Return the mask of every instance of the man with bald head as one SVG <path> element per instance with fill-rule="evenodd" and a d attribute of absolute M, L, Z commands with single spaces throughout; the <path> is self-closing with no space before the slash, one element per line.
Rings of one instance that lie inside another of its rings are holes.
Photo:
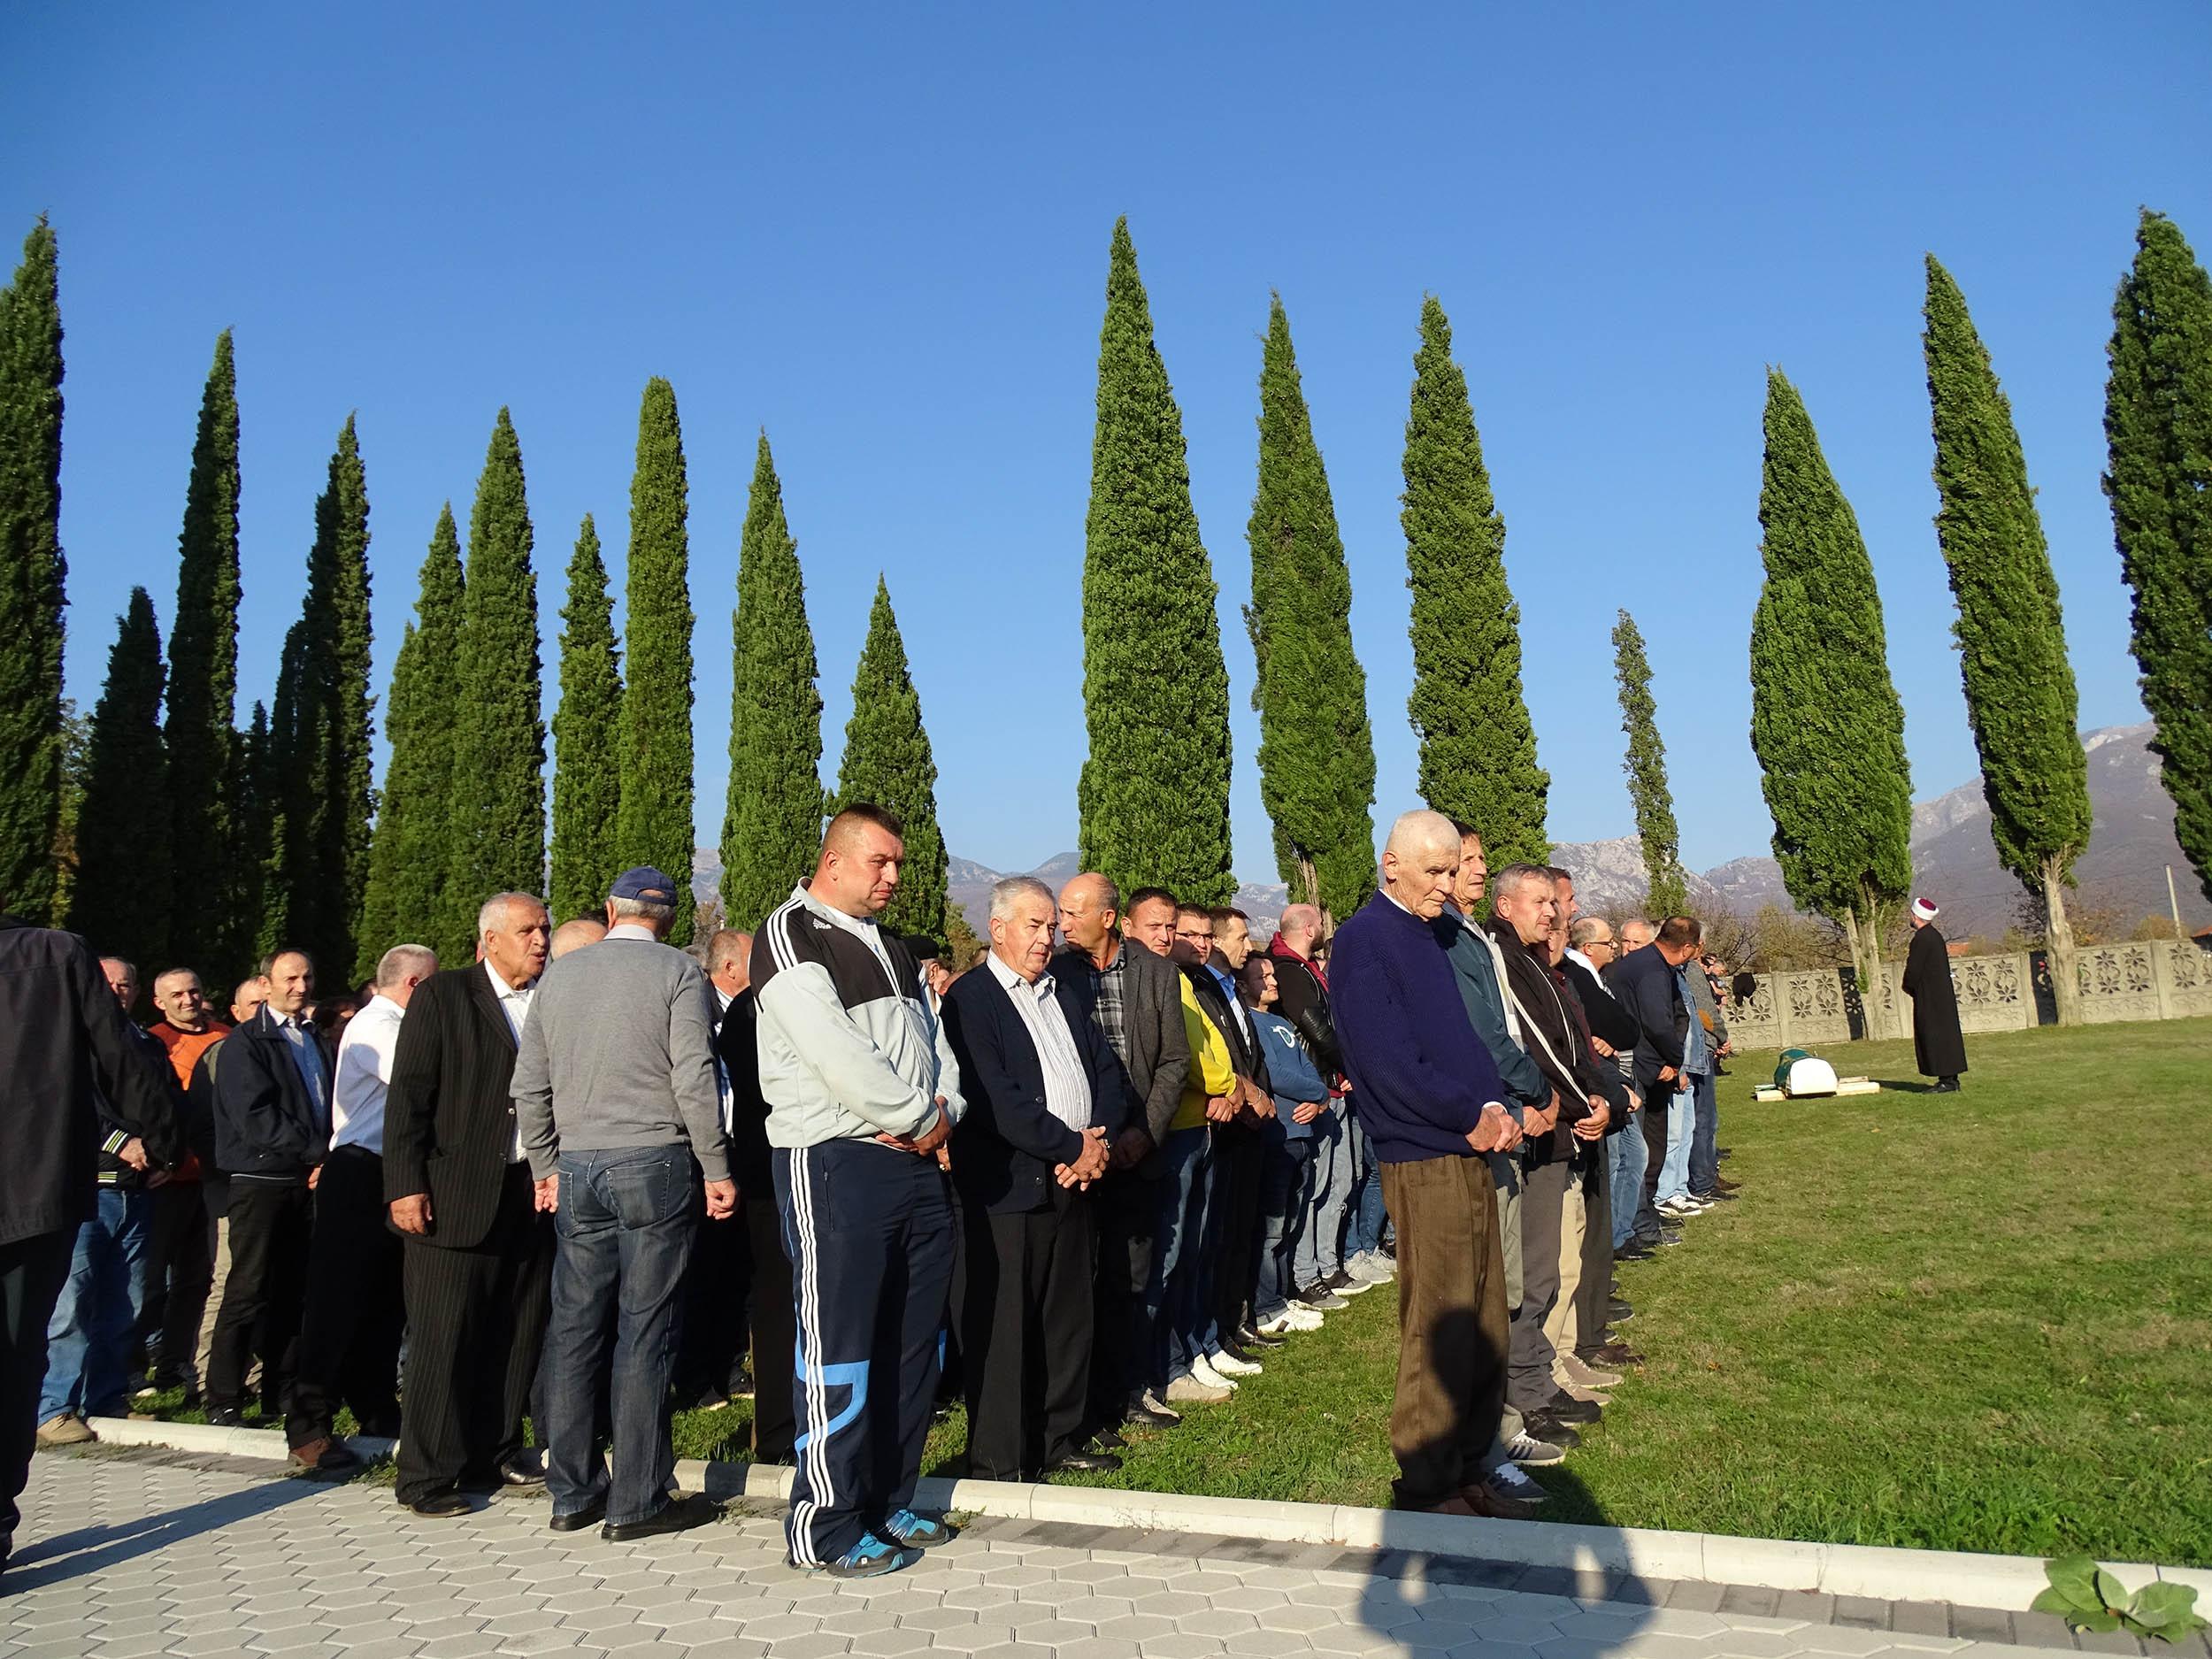
<path fill-rule="evenodd" d="M 1168 1171 L 1165 1148 L 1191 1065 L 1179 975 L 1171 963 L 1122 937 L 1119 890 L 1104 874 L 1085 872 L 1064 885 L 1058 898 L 1060 928 L 1067 945 L 1052 962 L 1053 976 L 1071 989 L 1125 1074 L 1132 1097 L 1127 1118 L 1112 1144 L 1110 1171 L 1092 1191 L 1096 1263 L 1089 1428 L 1110 1434 L 1131 1417 L 1161 1426 L 1176 1419 L 1144 1402 L 1155 1333 L 1144 1295 L 1152 1271 L 1156 1217 Z"/>
<path fill-rule="evenodd" d="M 1323 913 L 1315 905 L 1300 902 L 1286 907 L 1269 948 L 1277 987 L 1278 1012 L 1298 1030 L 1331 1093 L 1324 1110 L 1312 1125 L 1312 1196 L 1291 1263 L 1294 1290 L 1302 1293 L 1317 1284 L 1326 1292 L 1349 1296 L 1387 1280 L 1389 1269 L 1372 1264 L 1367 1257 L 1348 1263 L 1342 1233 L 1354 1179 L 1350 1110 L 1330 1006 L 1326 972 L 1314 956 L 1322 941 Z M 1387 1263 L 1374 1251 L 1373 1262 Z"/>
<path fill-rule="evenodd" d="M 260 964 L 263 1006 L 225 1041 L 213 1104 L 215 1159 L 228 1181 L 227 1216 L 229 1264 L 204 1386 L 208 1422 L 223 1426 L 240 1426 L 245 1378 L 256 1345 L 262 1350 L 262 1400 L 282 1409 L 288 1400 L 305 1298 L 313 1217 L 312 1191 L 329 1144 L 333 1079 L 329 1056 L 306 1012 L 314 987 L 314 965 L 304 951 L 282 948 Z"/>
<path fill-rule="evenodd" d="M 1467 1018 L 1447 951 L 1433 926 L 1449 898 L 1463 858 L 1459 829 L 1441 813 L 1416 810 L 1394 823 L 1381 861 L 1381 890 L 1337 932 L 1331 953 L 1333 1015 L 1341 1053 L 1380 1165 L 1387 1207 L 1397 1225 L 1401 1347 L 1390 1434 L 1400 1472 L 1394 1492 L 1398 1507 L 1459 1515 L 1505 1513 L 1484 1480 L 1483 1465 L 1502 1424 L 1508 1326 L 1492 1175 L 1482 1155 L 1500 1145 L 1511 1130 L 1498 1070 Z"/>
<path fill-rule="evenodd" d="M 606 923 L 599 917 L 581 917 L 561 925 L 551 934 L 548 961 L 557 960 L 575 950 L 598 942 L 605 937 L 607 930 Z"/>

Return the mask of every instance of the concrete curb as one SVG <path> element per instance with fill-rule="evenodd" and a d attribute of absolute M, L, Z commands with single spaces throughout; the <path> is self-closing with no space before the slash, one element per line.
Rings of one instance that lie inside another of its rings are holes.
<path fill-rule="evenodd" d="M 1651 1530 L 1452 1517 L 1364 1508 L 1010 1483 L 924 1479 L 918 1488 L 917 1507 L 1025 1521 L 1398 1551 L 1654 1580 L 1703 1583 L 2024 1611 L 2047 1584 L 2040 1558 L 1780 1540 Z M 282 1462 L 288 1454 L 281 1432 L 97 1417 L 91 1422 L 102 1442 Z M 680 1485 L 718 1499 L 787 1501 L 795 1471 L 783 1467 L 683 1459 L 674 1465 Z M 2111 1569 L 2131 1590 L 2156 1578 L 2192 1586 L 2212 1604 L 2212 1571 L 2112 1563 Z M 383 1455 L 395 1442 L 359 1436 L 347 1442 L 365 1458 Z"/>

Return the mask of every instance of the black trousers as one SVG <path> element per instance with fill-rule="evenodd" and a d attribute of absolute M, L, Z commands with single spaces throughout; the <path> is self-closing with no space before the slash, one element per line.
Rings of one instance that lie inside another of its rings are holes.
<path fill-rule="evenodd" d="M 758 1197 L 747 1194 L 741 1217 L 750 1246 L 751 1274 L 750 1334 L 754 1382 L 753 1451 L 756 1462 L 782 1464 L 793 1461 L 797 1429 L 794 1409 L 793 1379 L 795 1339 L 791 1264 L 785 1248 L 779 1210 L 772 1194 Z"/>
<path fill-rule="evenodd" d="M 1603 1345 L 1614 1280 L 1612 1242 L 1612 1212 L 1609 1183 L 1608 1137 L 1601 1137 L 1578 1155 L 1586 1168 L 1580 1173 L 1586 1209 L 1580 1279 L 1576 1294 L 1577 1351 L 1586 1355 Z"/>
<path fill-rule="evenodd" d="M 1531 1168 L 1525 1162 L 1521 1170 L 1522 1194 L 1518 1209 L 1522 1246 L 1522 1302 L 1510 1314 L 1507 1400 L 1525 1416 L 1540 1409 L 1558 1391 L 1553 1371 L 1555 1354 L 1543 1327 L 1556 1304 L 1560 1285 L 1561 1230 L 1569 1164 L 1555 1158 Z"/>
<path fill-rule="evenodd" d="M 38 1402 L 47 1365 L 47 1328 L 71 1264 L 77 1228 L 0 1243 L 0 1566 L 9 1558 L 20 1516 L 16 1503 L 25 1486 L 35 1445 Z"/>
<path fill-rule="evenodd" d="M 1130 1399 L 1148 1385 L 1147 1356 L 1153 1352 L 1154 1340 L 1146 1303 L 1162 1190 L 1157 1183 L 1131 1170 L 1111 1172 L 1089 1195 L 1094 1229 L 1094 1346 L 1089 1394 L 1089 1426 L 1115 1427 L 1125 1418 Z"/>
<path fill-rule="evenodd" d="M 1084 1442 L 1092 1346 L 1093 1236 L 1090 1210 L 1083 1194 L 1054 1185 L 1044 1208 L 1026 1212 L 995 1214 L 964 1204 L 960 1216 L 967 1246 L 954 1301 L 966 1360 L 969 1475 L 979 1479 L 1029 1480 Z"/>
<path fill-rule="evenodd" d="M 1654 1083 L 1646 1096 L 1643 1109 L 1635 1116 L 1646 1143 L 1646 1165 L 1634 1231 L 1647 1240 L 1656 1238 L 1663 1224 L 1655 1207 L 1657 1186 L 1667 1149 L 1669 1105 L 1674 1094 L 1672 1083 Z"/>
<path fill-rule="evenodd" d="M 1264 1138 L 1255 1129 L 1241 1125 L 1214 1129 L 1211 1206 L 1217 1206 L 1222 1217 L 1213 1281 L 1213 1310 L 1224 1342 L 1234 1340 L 1239 1328 L 1248 1324 L 1257 1277 L 1260 1245 L 1262 1192 L 1265 1156 Z"/>
<path fill-rule="evenodd" d="M 196 1384 L 196 1356 L 202 1321 L 213 1283 L 215 1224 L 209 1209 L 203 1180 L 173 1181 L 152 1190 L 150 1196 L 152 1221 L 145 1300 L 137 1331 L 138 1344 L 149 1352 L 155 1386 L 164 1387 Z"/>
<path fill-rule="evenodd" d="M 227 1210 L 230 1267 L 212 1338 L 204 1396 L 208 1410 L 235 1409 L 242 1406 L 245 1377 L 257 1346 L 264 1363 L 260 1393 L 265 1410 L 285 1410 L 296 1370 L 298 1337 L 305 1301 L 313 1226 L 313 1195 L 305 1185 L 232 1179 Z"/>
<path fill-rule="evenodd" d="M 330 1435 L 338 1405 L 349 1405 L 365 1432 L 388 1433 L 397 1420 L 397 1362 L 405 1315 L 402 1290 L 403 1246 L 388 1225 L 380 1156 L 362 1147 L 334 1148 L 324 1163 L 315 1194 L 313 1234 L 308 1269 L 308 1297 L 298 1343 L 293 1394 L 286 1414 L 287 1443 L 296 1448 Z"/>
<path fill-rule="evenodd" d="M 746 1310 L 752 1273 L 753 1244 L 748 1226 L 708 1223 L 700 1202 L 698 1225 L 686 1272 L 682 1299 L 682 1333 L 673 1382 L 680 1407 L 694 1406 L 710 1391 L 727 1394 L 746 1348 Z"/>
<path fill-rule="evenodd" d="M 535 1212 L 533 1185 L 526 1163 L 509 1165 L 495 1218 L 483 1241 L 470 1249 L 433 1245 L 410 1236 L 403 1242 L 403 1285 L 411 1333 L 395 1495 L 404 1505 L 453 1487 L 464 1478 L 488 1477 L 524 1450 L 523 1423 L 548 1325 L 554 1240 L 550 1217 Z"/>

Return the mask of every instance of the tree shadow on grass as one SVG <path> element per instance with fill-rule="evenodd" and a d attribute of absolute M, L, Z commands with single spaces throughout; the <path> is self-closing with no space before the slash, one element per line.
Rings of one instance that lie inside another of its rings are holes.
<path fill-rule="evenodd" d="M 123 1563 L 167 1548 L 184 1540 L 271 1512 L 343 1483 L 306 1479 L 261 1480 L 242 1489 L 164 1512 L 86 1526 L 52 1538 L 36 1540 L 13 1553 L 0 1588 L 12 1594 L 100 1574 Z"/>

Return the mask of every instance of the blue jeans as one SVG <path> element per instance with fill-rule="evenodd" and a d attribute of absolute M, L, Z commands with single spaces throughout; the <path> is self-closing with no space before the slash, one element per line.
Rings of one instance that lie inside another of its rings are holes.
<path fill-rule="evenodd" d="M 1261 1234 L 1257 1280 L 1251 1310 L 1256 1326 L 1280 1314 L 1299 1286 L 1293 1280 L 1295 1259 L 1310 1204 L 1315 1141 L 1309 1136 L 1288 1139 L 1279 1119 L 1262 1128 L 1267 1142 L 1261 1198 Z"/>
<path fill-rule="evenodd" d="M 127 1346 L 144 1303 L 151 1213 L 150 1194 L 104 1187 L 98 1190 L 96 1214 L 78 1226 L 67 1276 L 47 1326 L 48 1357 L 36 1420 L 42 1424 L 61 1415 L 120 1417 L 128 1412 Z"/>
<path fill-rule="evenodd" d="M 1632 1116 L 1624 1128 L 1605 1137 L 1609 1191 L 1612 1197 L 1612 1244 L 1615 1250 L 1623 1248 L 1634 1234 L 1647 1154 L 1640 1123 Z"/>
<path fill-rule="evenodd" d="M 1342 1253 L 1345 1261 L 1375 1253 L 1380 1247 L 1387 1217 L 1383 1194 L 1380 1166 L 1356 1104 L 1349 1114 L 1354 1171 Z"/>
<path fill-rule="evenodd" d="M 1694 1138 L 1696 1112 L 1694 1089 L 1675 1091 L 1669 1102 L 1666 1147 L 1653 1202 L 1660 1204 L 1687 1194 L 1690 1148 Z"/>
<path fill-rule="evenodd" d="M 1312 1125 L 1311 1203 L 1294 1252 L 1293 1277 L 1296 1286 L 1309 1286 L 1329 1277 L 1342 1267 L 1342 1232 L 1353 1178 L 1350 1136 L 1346 1103 L 1340 1099 L 1333 1101 Z"/>
<path fill-rule="evenodd" d="M 1146 1310 L 1153 1333 L 1154 1350 L 1148 1369 L 1151 1385 L 1162 1388 L 1175 1377 L 1188 1372 L 1194 1360 L 1206 1352 L 1211 1321 L 1205 1317 L 1200 1264 L 1211 1159 L 1209 1131 L 1202 1126 L 1170 1132 L 1161 1151 L 1166 1167 L 1156 1185 L 1161 1200 L 1155 1230 L 1153 1262 L 1146 1292 Z"/>
<path fill-rule="evenodd" d="M 1709 1196 L 1715 1192 L 1718 1178 L 1717 1084 L 1710 1072 L 1697 1077 L 1697 1107 L 1688 1170 L 1688 1184 L 1693 1194 Z"/>
<path fill-rule="evenodd" d="M 680 1292 L 695 1230 L 701 1224 L 692 1155 L 686 1145 L 565 1152 L 560 1159 L 550 1320 L 544 1348 L 548 1483 L 556 1515 L 575 1514 L 603 1498 L 607 1525 L 646 1520 L 665 1506 L 673 1459 L 669 1431 L 670 1388 L 680 1335 Z M 611 1481 L 596 1430 L 603 1394 L 609 1398 L 614 1472 Z"/>

